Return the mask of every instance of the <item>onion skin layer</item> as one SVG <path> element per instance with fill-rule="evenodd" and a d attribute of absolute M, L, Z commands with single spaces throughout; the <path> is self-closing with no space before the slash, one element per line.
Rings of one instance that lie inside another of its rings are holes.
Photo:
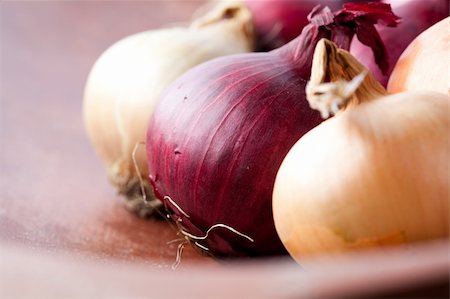
<path fill-rule="evenodd" d="M 450 95 L 450 78 L 449 74 L 450 60 L 450 37 L 449 33 L 450 23 L 450 17 L 448 17 L 432 26 L 417 37 L 402 54 L 396 64 L 389 80 L 388 87 L 389 92 L 396 93 L 408 90 L 431 90 Z"/>
<path fill-rule="evenodd" d="M 147 155 L 149 163 L 149 178 L 157 197 L 165 202 L 172 217 L 189 233 L 203 237 L 210 227 L 216 224 L 224 224 L 252 238 L 252 242 L 224 228 L 217 228 L 210 232 L 207 238 L 198 242 L 216 256 L 256 256 L 282 254 L 287 253 L 275 230 L 272 213 L 272 194 L 276 173 L 284 157 L 292 146 L 301 136 L 321 122 L 320 113 L 310 109 L 305 97 L 306 78 L 309 78 L 315 44 L 322 38 L 336 39 L 342 48 L 348 48 L 358 26 L 355 19 L 370 26 L 382 17 L 393 18 L 389 7 L 377 7 L 376 14 L 366 7 L 367 12 L 342 10 L 335 14 L 327 9 L 312 12 L 312 20 L 299 37 L 282 48 L 266 53 L 251 53 L 218 58 L 191 69 L 172 84 L 160 100 L 149 123 L 147 139 Z M 177 204 L 172 204 L 167 198 Z"/>
<path fill-rule="evenodd" d="M 449 108 L 450 102 L 447 96 L 432 92 L 408 92 L 385 97 L 350 108 L 318 126 L 301 138 L 293 147 L 284 160 L 277 175 L 273 196 L 273 211 L 277 232 L 289 252 L 299 263 L 311 256 L 336 254 L 340 252 L 449 237 Z"/>

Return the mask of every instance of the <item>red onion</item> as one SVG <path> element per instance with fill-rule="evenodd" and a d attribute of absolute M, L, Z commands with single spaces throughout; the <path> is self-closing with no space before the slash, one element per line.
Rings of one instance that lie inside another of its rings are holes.
<path fill-rule="evenodd" d="M 282 48 L 266 53 L 249 53 L 218 58 L 194 67 L 171 84 L 159 102 L 150 121 L 147 136 L 147 156 L 149 163 L 149 178 L 157 197 L 165 203 L 172 218 L 180 225 L 182 233 L 200 247 L 217 256 L 252 256 L 282 254 L 285 250 L 275 230 L 272 214 L 271 199 L 276 173 L 284 157 L 295 142 L 305 133 L 321 122 L 320 115 L 309 108 L 305 95 L 305 86 L 310 74 L 313 53 L 316 43 L 322 38 L 329 38 L 343 48 L 348 48 L 355 32 L 373 34 L 374 24 L 381 19 L 386 23 L 395 23 L 395 17 L 391 12 L 389 5 L 361 5 L 358 10 L 346 8 L 334 14 L 327 8 L 315 8 L 309 16 L 310 22 L 300 36 Z M 383 48 L 381 41 L 376 34 L 377 48 Z M 205 236 L 200 239 L 194 236 Z"/>
<path fill-rule="evenodd" d="M 396 63 L 401 54 L 412 41 L 416 37 L 422 32 L 434 24 L 448 16 L 449 8 L 449 0 L 429 0 L 425 1 L 417 0 L 391 0 L 386 2 L 392 3 L 392 7 L 395 14 L 402 18 L 402 21 L 397 28 L 377 27 L 388 52 L 388 57 L 387 64 L 382 70 L 375 65 L 370 49 L 355 39 L 352 43 L 350 52 L 362 63 L 371 70 L 377 80 L 385 86 Z"/>
<path fill-rule="evenodd" d="M 251 11 L 253 15 L 254 24 L 257 37 L 259 50 L 269 50 L 277 48 L 283 45 L 297 37 L 305 26 L 309 23 L 307 17 L 309 13 L 315 6 L 319 4 L 328 6 L 332 10 L 339 9 L 345 2 L 369 2 L 369 0 L 317 0 L 244 0 Z"/>

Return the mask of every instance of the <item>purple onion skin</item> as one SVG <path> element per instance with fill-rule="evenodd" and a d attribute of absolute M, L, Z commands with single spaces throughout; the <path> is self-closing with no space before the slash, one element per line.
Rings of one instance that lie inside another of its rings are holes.
<path fill-rule="evenodd" d="M 156 107 L 149 124 L 146 144 L 149 167 L 149 178 L 157 197 L 166 204 L 169 214 L 189 233 L 203 237 L 209 228 L 216 224 L 224 224 L 252 238 L 253 242 L 224 228 L 217 228 L 211 231 L 206 239 L 196 241 L 216 256 L 259 256 L 285 254 L 285 249 L 276 232 L 272 215 L 272 192 L 277 171 L 288 151 L 299 138 L 322 121 L 319 113 L 309 108 L 305 95 L 306 80 L 309 79 L 314 48 L 321 37 L 336 41 L 341 48 L 349 48 L 352 37 L 355 33 L 355 18 L 361 22 L 372 22 L 379 14 L 365 18 L 351 12 L 340 12 L 335 17 L 329 11 L 323 10 L 314 14 L 313 24 L 307 25 L 300 36 L 282 48 L 266 53 L 251 53 L 218 58 L 195 67 L 187 72 L 170 85 Z M 172 204 L 167 197 L 177 205 Z"/>
<path fill-rule="evenodd" d="M 449 0 L 392 0 L 383 2 L 391 3 L 394 14 L 402 18 L 401 23 L 395 28 L 384 27 L 378 26 L 378 30 L 387 50 L 388 56 L 389 68 L 384 75 L 375 63 L 371 49 L 362 44 L 358 40 L 354 39 L 351 45 L 350 52 L 362 63 L 371 70 L 377 80 L 386 87 L 390 75 L 399 57 L 409 44 L 422 32 L 431 26 L 449 15 Z"/>

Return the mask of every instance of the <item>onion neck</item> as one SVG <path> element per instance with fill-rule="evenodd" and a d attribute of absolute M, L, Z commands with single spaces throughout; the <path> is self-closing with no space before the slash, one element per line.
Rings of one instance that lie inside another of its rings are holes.
<path fill-rule="evenodd" d="M 311 74 L 311 67 L 314 48 L 319 40 L 322 38 L 327 38 L 328 36 L 326 31 L 319 28 L 311 24 L 310 24 L 305 27 L 300 35 L 287 44 L 280 48 L 273 51 L 279 55 L 283 60 L 287 60 L 290 65 L 298 72 L 300 77 L 306 80 Z"/>
<path fill-rule="evenodd" d="M 305 26 L 300 36 L 280 49 L 275 50 L 281 56 L 289 61 L 299 73 L 301 77 L 305 79 L 309 78 L 313 54 L 317 43 L 324 38 L 331 40 L 340 48 L 347 50 L 349 49 L 352 38 L 356 35 L 361 42 L 371 48 L 374 54 L 375 60 L 381 69 L 385 71 L 388 67 L 387 54 L 386 49 L 376 29 L 375 24 L 379 23 L 387 26 L 394 27 L 399 23 L 399 18 L 393 14 L 389 4 L 374 2 L 368 3 L 348 3 L 339 11 L 332 13 L 328 7 L 316 6 L 308 16 L 309 24 Z"/>
<path fill-rule="evenodd" d="M 307 85 L 306 92 L 307 99 L 313 109 L 319 110 L 324 118 L 328 117 L 331 114 L 336 114 L 339 110 L 343 110 L 350 106 L 368 102 L 386 95 L 387 91 L 384 88 L 374 77 L 371 72 L 347 51 L 339 48 L 332 42 L 326 39 L 322 39 L 317 44 L 313 57 L 310 80 Z"/>
<path fill-rule="evenodd" d="M 284 46 L 271 52 L 277 54 L 284 59 L 289 61 L 293 68 L 296 69 L 300 76 L 306 80 L 310 77 L 313 58 L 316 45 L 322 38 L 331 39 L 337 35 L 332 34 L 332 31 L 322 26 L 317 26 L 313 24 L 308 24 L 299 36 Z M 335 41 L 338 45 L 340 47 L 344 49 L 349 49 L 352 38 L 354 34 L 350 31 L 345 34 L 345 36 L 341 35 L 339 39 Z M 345 31 L 345 28 L 341 29 Z"/>
<path fill-rule="evenodd" d="M 236 34 L 242 34 L 249 41 L 252 50 L 254 47 L 255 40 L 252 15 L 249 9 L 245 4 L 238 1 L 229 2 L 227 1 L 217 3 L 212 9 L 209 4 L 204 7 L 209 10 L 204 14 L 193 21 L 189 27 L 193 30 L 209 30 L 218 28 Z M 214 33 L 219 37 L 221 37 L 221 33 Z"/>
<path fill-rule="evenodd" d="M 252 15 L 247 6 L 242 3 L 238 2 L 220 2 L 216 4 L 211 8 L 210 5 L 204 6 L 207 10 L 204 14 L 192 21 L 190 27 L 199 29 L 205 27 L 212 26 L 229 22 L 230 20 L 234 22 L 241 23 L 251 23 L 252 19 Z"/>

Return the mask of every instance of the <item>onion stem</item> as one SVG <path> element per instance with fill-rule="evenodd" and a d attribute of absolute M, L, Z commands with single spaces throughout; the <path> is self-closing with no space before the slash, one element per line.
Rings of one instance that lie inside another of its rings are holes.
<path fill-rule="evenodd" d="M 306 90 L 307 99 L 312 108 L 320 111 L 323 118 L 327 118 L 330 114 L 334 114 L 352 105 L 357 105 L 387 95 L 387 92 L 381 84 L 376 80 L 371 72 L 347 51 L 339 48 L 332 42 L 326 39 L 322 39 L 318 43 L 315 49 L 313 60 L 310 80 L 307 85 Z"/>

